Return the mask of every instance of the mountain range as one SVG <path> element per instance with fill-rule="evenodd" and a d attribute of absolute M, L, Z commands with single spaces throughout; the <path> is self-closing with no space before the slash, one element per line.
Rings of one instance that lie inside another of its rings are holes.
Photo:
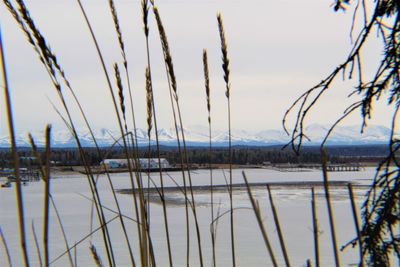
<path fill-rule="evenodd" d="M 360 145 L 383 144 L 387 144 L 390 136 L 390 129 L 384 126 L 370 125 L 361 134 L 361 126 L 357 125 L 351 126 L 338 126 L 331 135 L 327 143 L 329 145 Z M 282 145 L 288 143 L 290 139 L 288 135 L 282 130 L 266 130 L 257 132 L 253 132 L 244 130 L 232 130 L 232 144 L 238 146 L 259 146 Z M 188 146 L 208 146 L 209 142 L 208 127 L 194 126 L 184 130 L 186 142 Z M 310 140 L 304 140 L 304 145 L 317 145 L 321 143 L 330 127 L 318 124 L 313 124 L 304 128 L 305 132 Z M 52 147 L 75 147 L 76 145 L 71 133 L 66 130 L 53 129 L 52 134 Z M 94 130 L 94 135 L 99 146 L 111 146 L 120 135 L 118 131 L 103 128 Z M 158 134 L 160 144 L 168 146 L 177 146 L 175 128 L 169 129 L 159 129 Z M 229 141 L 229 135 L 227 131 L 216 130 L 212 132 L 212 140 L 213 146 L 227 146 Z M 78 133 L 82 146 L 89 147 L 93 147 L 94 143 L 88 131 L 80 129 Z M 137 139 L 140 146 L 148 145 L 147 131 L 138 128 L 137 133 Z M 32 132 L 37 147 L 44 146 L 44 132 Z M 30 146 L 28 141 L 27 134 L 19 134 L 16 138 L 17 146 Z M 6 134 L 0 137 L 0 147 L 9 147 L 9 138 Z M 151 138 L 151 143 L 155 144 L 154 131 Z M 395 137 L 400 137 L 398 132 Z"/>

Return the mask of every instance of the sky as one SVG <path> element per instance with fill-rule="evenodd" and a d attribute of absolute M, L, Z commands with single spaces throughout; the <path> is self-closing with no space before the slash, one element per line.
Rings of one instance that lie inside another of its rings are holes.
<path fill-rule="evenodd" d="M 207 127 L 207 114 L 202 59 L 202 50 L 207 48 L 210 69 L 212 121 L 214 129 L 227 130 L 227 102 L 223 77 L 220 46 L 216 15 L 220 12 L 223 18 L 230 61 L 231 74 L 232 128 L 251 131 L 282 128 L 282 119 L 285 111 L 300 94 L 322 80 L 339 64 L 343 62 L 351 48 L 350 29 L 354 6 L 350 6 L 346 12 L 333 12 L 332 0 L 309 0 L 295 1 L 257 0 L 253 1 L 237 0 L 170 0 L 166 1 L 156 1 L 168 38 L 178 84 L 178 93 L 185 126 L 201 125 Z M 107 85 L 92 41 L 76 1 L 30 0 L 26 3 L 36 24 L 55 53 L 84 109 L 92 126 L 97 129 L 102 128 L 117 129 L 117 122 Z M 45 70 L 31 47 L 3 4 L 0 4 L 0 20 L 6 56 L 8 77 L 12 100 L 16 132 L 40 131 L 49 122 L 56 128 L 63 128 L 62 120 L 52 105 L 62 111 L 61 104 Z M 144 76 L 146 65 L 146 51 L 141 12 L 140 1 L 126 0 L 115 0 L 126 50 L 137 125 L 141 128 L 146 128 L 146 109 Z M 107 0 L 82 0 L 97 37 L 109 71 L 113 73 L 112 67 L 115 62 L 121 66 L 122 60 Z M 173 123 L 166 76 L 158 34 L 153 14 L 150 14 L 150 49 L 158 127 L 169 128 Z M 310 115 L 307 123 L 331 124 L 339 117 L 347 106 L 359 99 L 357 95 L 347 98 L 353 90 L 354 82 L 336 82 Z M 364 65 L 367 74 L 372 74 L 381 54 L 380 41 L 370 41 L 364 51 Z M 383 104 L 375 106 L 371 124 L 389 125 L 392 109 Z M 3 97 L 0 101 L 0 134 L 8 133 Z M 71 98 L 67 93 L 67 101 L 71 108 L 77 126 L 84 125 Z M 355 115 L 344 121 L 344 125 L 361 124 L 360 112 L 356 111 Z M 127 90 L 126 78 L 123 74 L 124 85 Z M 125 96 L 127 101 L 128 94 L 126 89 Z"/>

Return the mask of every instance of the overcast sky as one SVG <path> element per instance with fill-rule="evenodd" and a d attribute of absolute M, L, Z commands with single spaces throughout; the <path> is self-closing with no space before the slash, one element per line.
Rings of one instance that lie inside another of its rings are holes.
<path fill-rule="evenodd" d="M 344 60 L 351 47 L 350 30 L 353 6 L 346 12 L 334 12 L 331 5 L 333 0 L 278 1 L 274 0 L 251 1 L 239 0 L 219 1 L 197 0 L 165 0 L 156 2 L 160 12 L 168 37 L 178 83 L 178 92 L 185 126 L 198 125 L 208 125 L 202 64 L 202 49 L 206 48 L 209 54 L 210 74 L 212 97 L 212 115 L 214 127 L 222 130 L 227 128 L 226 100 L 221 67 L 221 57 L 216 15 L 220 11 L 223 17 L 231 66 L 232 128 L 255 131 L 269 129 L 279 129 L 284 112 L 301 93 L 316 84 Z M 105 79 L 86 26 L 75 0 L 31 0 L 26 2 L 33 18 L 62 65 L 92 125 L 96 128 L 104 127 L 116 129 L 117 125 Z M 35 131 L 44 128 L 46 123 L 51 123 L 58 127 L 62 127 L 62 122 L 50 103 L 61 109 L 60 102 L 43 67 L 19 28 L 15 23 L 3 4 L 0 4 L 0 17 L 17 132 Z M 115 0 L 128 58 L 136 116 L 139 127 L 146 128 L 144 73 L 146 65 L 145 41 L 142 27 L 140 1 L 126 0 Z M 107 0 L 82 0 L 93 26 L 111 73 L 113 64 L 122 62 Z M 169 128 L 173 125 L 165 72 L 160 46 L 153 15 L 151 15 L 150 39 L 155 98 L 159 127 Z M 341 115 L 345 107 L 358 98 L 346 99 L 353 89 L 351 83 L 336 83 L 309 118 L 308 123 L 330 124 Z M 379 42 L 371 42 L 365 50 L 365 68 L 373 70 L 381 52 Z M 388 125 L 391 111 L 383 106 L 376 106 L 372 123 Z M 1 98 L 0 135 L 7 132 L 4 110 L 4 100 Z M 354 116 L 346 120 L 344 124 L 360 124 L 358 111 Z M 82 124 L 75 113 L 77 125 Z"/>

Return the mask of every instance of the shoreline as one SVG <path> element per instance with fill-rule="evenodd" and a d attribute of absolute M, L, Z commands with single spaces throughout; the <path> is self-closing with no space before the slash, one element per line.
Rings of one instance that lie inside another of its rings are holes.
<path fill-rule="evenodd" d="M 258 183 L 249 183 L 249 185 L 252 189 L 255 188 L 265 188 L 269 186 L 276 188 L 288 188 L 309 189 L 313 187 L 324 187 L 324 181 L 300 181 L 298 182 L 280 182 Z M 334 181 L 336 180 L 328 182 L 329 187 L 338 188 L 346 188 L 350 182 L 346 181 Z M 168 186 L 163 188 L 164 192 L 173 193 L 181 192 L 183 187 L 172 186 Z M 200 186 L 192 186 L 192 189 L 197 192 L 210 191 L 212 186 L 206 185 L 202 185 Z M 228 190 L 229 185 L 213 185 L 212 187 L 214 190 L 219 192 Z M 246 189 L 247 185 L 244 183 L 237 183 L 232 185 L 233 190 L 237 190 Z M 158 188 L 152 187 L 150 188 L 142 188 L 143 193 L 158 193 Z M 117 189 L 116 192 L 122 194 L 132 194 L 132 189 Z M 367 188 L 368 186 L 352 182 L 353 187 L 363 188 Z M 136 188 L 135 193 L 139 191 Z"/>

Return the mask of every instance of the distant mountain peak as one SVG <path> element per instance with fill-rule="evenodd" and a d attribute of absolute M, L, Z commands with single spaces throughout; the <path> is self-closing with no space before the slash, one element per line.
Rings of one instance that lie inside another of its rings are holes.
<path fill-rule="evenodd" d="M 337 126 L 328 140 L 327 144 L 336 145 L 353 145 L 382 144 L 387 143 L 390 136 L 390 129 L 386 127 L 378 125 L 371 125 L 365 128 L 362 134 L 360 125 L 353 125 L 349 126 Z M 288 143 L 290 137 L 282 130 L 273 129 L 254 132 L 243 130 L 232 130 L 232 145 L 258 146 L 279 145 Z M 209 142 L 209 138 L 208 127 L 200 126 L 184 128 L 186 143 L 192 146 L 207 146 Z M 305 141 L 304 145 L 315 145 L 320 144 L 329 130 L 329 126 L 318 124 L 312 124 L 305 127 L 305 132 L 311 141 Z M 71 133 L 67 130 L 53 129 L 52 134 L 52 147 L 75 147 L 76 145 Z M 93 131 L 95 137 L 97 142 L 100 146 L 111 146 L 120 136 L 119 131 L 104 128 L 100 128 Z M 161 145 L 177 146 L 175 127 L 169 129 L 159 129 L 158 136 Z M 213 130 L 212 137 L 213 146 L 227 146 L 229 141 L 229 135 L 227 131 Z M 83 146 L 94 146 L 93 138 L 87 129 L 78 129 L 78 135 Z M 149 141 L 146 130 L 141 129 L 137 129 L 137 139 L 139 145 L 147 145 Z M 32 134 L 38 146 L 44 146 L 44 131 L 32 132 Z M 17 146 L 29 146 L 28 138 L 26 134 L 21 134 L 17 135 Z M 9 147 L 9 139 L 6 134 L 0 137 L 0 147 Z M 151 134 L 151 144 L 155 144 L 155 135 L 153 131 Z M 181 130 L 178 128 L 179 136 Z"/>

